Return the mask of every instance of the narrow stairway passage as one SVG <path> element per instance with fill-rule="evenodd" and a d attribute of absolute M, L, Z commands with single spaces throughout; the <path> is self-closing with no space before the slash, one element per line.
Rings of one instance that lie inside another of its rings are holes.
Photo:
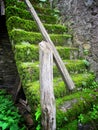
<path fill-rule="evenodd" d="M 15 85 L 16 87 L 19 81 L 19 77 L 16 66 L 14 59 L 14 56 L 12 51 L 11 44 L 9 40 L 8 34 L 6 26 L 6 23 L 5 16 L 0 16 L 0 88 L 15 88 Z"/>

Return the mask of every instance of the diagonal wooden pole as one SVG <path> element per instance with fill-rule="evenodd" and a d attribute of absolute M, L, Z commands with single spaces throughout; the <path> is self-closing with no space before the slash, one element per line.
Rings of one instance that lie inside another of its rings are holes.
<path fill-rule="evenodd" d="M 60 57 L 60 56 L 55 47 L 51 39 L 50 38 L 50 37 L 43 25 L 37 14 L 29 0 L 24 0 L 27 5 L 30 12 L 32 16 L 35 20 L 38 26 L 41 33 L 42 33 L 43 37 L 46 42 L 47 43 L 45 44 L 50 43 L 51 47 L 50 45 L 52 52 L 53 50 L 53 54 L 55 62 L 57 66 L 61 73 L 63 79 L 69 90 L 73 90 L 75 87 L 73 82 L 64 64 L 61 58 Z"/>

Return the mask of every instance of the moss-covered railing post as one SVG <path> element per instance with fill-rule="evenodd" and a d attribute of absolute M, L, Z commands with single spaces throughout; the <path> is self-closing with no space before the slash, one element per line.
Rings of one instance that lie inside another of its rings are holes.
<path fill-rule="evenodd" d="M 42 117 L 42 124 L 43 130 L 56 130 L 56 110 L 55 101 L 53 89 L 53 53 L 49 46 L 49 43 L 47 43 L 43 41 L 39 44 L 40 50 L 40 85 L 41 101 Z"/>

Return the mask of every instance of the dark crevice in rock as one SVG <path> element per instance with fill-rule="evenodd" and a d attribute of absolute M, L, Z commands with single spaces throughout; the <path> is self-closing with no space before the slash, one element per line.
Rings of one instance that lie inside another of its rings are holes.
<path fill-rule="evenodd" d="M 9 88 L 13 89 L 12 88 L 14 89 L 17 85 L 19 81 L 18 80 L 16 84 L 16 79 L 20 77 L 19 76 L 17 70 L 16 63 L 15 65 L 14 55 L 12 51 L 11 43 L 10 43 L 7 30 L 6 25 L 6 23 L 5 16 L 0 16 L 0 88 L 7 88 L 11 89 Z"/>

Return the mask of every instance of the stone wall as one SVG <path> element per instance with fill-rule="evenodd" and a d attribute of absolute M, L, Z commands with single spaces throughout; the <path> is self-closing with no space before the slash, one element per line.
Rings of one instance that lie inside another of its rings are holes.
<path fill-rule="evenodd" d="M 10 90 L 15 90 L 16 92 L 20 79 L 19 81 L 19 76 L 16 65 L 14 58 L 14 55 L 12 49 L 11 44 L 9 40 L 8 34 L 5 21 L 5 16 L 0 16 L 0 88 L 8 88 Z"/>
<path fill-rule="evenodd" d="M 91 64 L 91 70 L 95 71 L 97 75 L 97 79 L 98 77 L 98 44 L 98 1 L 92 0 L 59 0 L 58 3 L 58 8 L 59 8 L 61 13 L 63 17 L 63 22 L 65 23 L 66 21 L 67 26 L 70 27 L 71 33 L 73 33 L 73 43 L 75 46 L 79 46 L 80 56 L 80 57 L 83 56 L 85 51 L 89 51 L 90 52 L 88 56 L 85 56 L 85 58 L 89 60 Z"/>

